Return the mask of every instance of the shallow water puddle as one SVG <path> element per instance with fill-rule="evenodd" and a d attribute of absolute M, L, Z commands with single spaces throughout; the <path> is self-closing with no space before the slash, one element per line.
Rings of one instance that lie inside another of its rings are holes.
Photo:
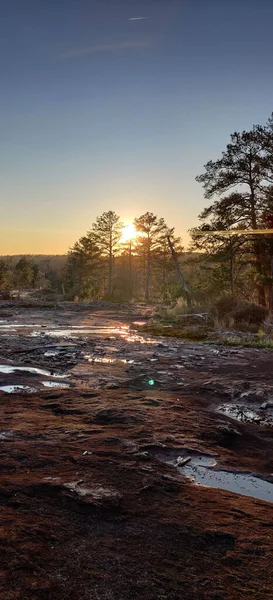
<path fill-rule="evenodd" d="M 0 440 L 3 441 L 9 441 L 7 440 L 12 439 L 13 435 L 13 431 L 6 431 L 2 430 L 1 432 L 0 430 Z"/>
<path fill-rule="evenodd" d="M 41 325 L 33 324 L 35 323 L 30 324 L 10 323 L 6 323 L 4 324 L 0 323 L 0 329 L 8 329 L 13 328 L 11 329 L 22 328 L 26 328 L 41 327 Z"/>
<path fill-rule="evenodd" d="M 10 374 L 14 374 L 17 371 L 46 376 L 51 377 L 62 378 L 66 378 L 69 376 L 66 374 L 61 374 L 53 373 L 47 370 L 37 368 L 33 367 L 24 366 L 24 367 L 20 366 L 6 365 L 0 365 L 0 373 Z"/>
<path fill-rule="evenodd" d="M 43 381 L 41 382 L 44 387 L 53 388 L 68 388 L 71 386 L 67 383 L 63 383 L 54 381 Z"/>
<path fill-rule="evenodd" d="M 49 325 L 31 323 L 25 324 L 27 323 L 7 323 L 3 324 L 0 324 L 0 332 L 5 330 L 14 331 L 23 328 L 34 330 L 28 334 L 32 337 L 46 337 L 61 338 L 59 337 L 72 338 L 77 337 L 80 335 L 86 335 L 107 336 L 114 340 L 118 336 L 128 342 L 135 342 L 143 344 L 158 344 L 156 340 L 139 335 L 133 331 L 131 331 L 129 325 L 113 326 L 89 325 L 61 325 L 48 329 Z M 138 325 L 146 323 L 144 322 L 136 322 Z"/>
<path fill-rule="evenodd" d="M 123 359 L 119 358 L 102 357 L 98 357 L 90 355 L 85 355 L 84 358 L 88 360 L 88 361 L 92 363 L 107 364 L 119 364 L 117 363 L 124 364 L 130 364 L 134 363 L 134 360 Z"/>
<path fill-rule="evenodd" d="M 175 466 L 180 473 L 186 476 L 193 484 L 225 490 L 242 495 L 253 497 L 262 500 L 273 502 L 273 484 L 255 476 L 250 473 L 235 472 L 220 470 L 216 470 L 217 462 L 214 457 L 206 455 L 199 455 L 183 454 L 174 458 L 172 452 L 166 452 L 166 458 L 161 450 L 157 455 L 158 459 L 166 464 Z M 183 460 L 190 457 L 190 460 L 184 465 Z"/>
<path fill-rule="evenodd" d="M 0 391 L 2 391 L 6 393 L 15 393 L 20 392 L 33 393 L 37 391 L 36 389 L 25 385 L 3 385 L 5 386 L 0 386 Z"/>
<path fill-rule="evenodd" d="M 132 343 L 134 342 L 142 344 L 157 344 L 159 341 L 149 338 L 147 338 L 130 331 L 129 326 L 125 325 L 120 327 L 94 326 L 81 326 L 59 327 L 44 331 L 33 331 L 30 335 L 34 337 L 46 336 L 51 337 L 59 337 L 72 338 L 81 335 L 87 335 L 106 336 L 112 339 L 119 337 L 125 341 Z"/>
<path fill-rule="evenodd" d="M 230 403 L 227 403 L 222 405 L 217 408 L 217 412 L 224 414 L 240 422 L 256 423 L 257 424 L 264 425 L 273 426 L 273 416 L 266 416 L 264 409 L 260 415 L 257 411 L 243 405 L 234 404 Z"/>

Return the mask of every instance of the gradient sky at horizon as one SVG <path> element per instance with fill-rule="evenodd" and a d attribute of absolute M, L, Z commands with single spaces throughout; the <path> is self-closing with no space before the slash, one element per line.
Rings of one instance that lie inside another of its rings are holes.
<path fill-rule="evenodd" d="M 207 160 L 217 158 L 228 142 L 231 131 L 250 128 L 253 123 L 265 123 L 273 109 L 273 0 L 3 0 L 1 7 L 0 38 L 1 97 L 0 128 L 1 201 L 0 254 L 35 253 L 61 254 L 89 229 L 96 216 L 107 210 L 115 210 L 126 223 L 148 210 L 164 217 L 188 243 L 187 229 L 198 224 L 198 214 L 206 205 L 201 186 L 194 181 Z"/>

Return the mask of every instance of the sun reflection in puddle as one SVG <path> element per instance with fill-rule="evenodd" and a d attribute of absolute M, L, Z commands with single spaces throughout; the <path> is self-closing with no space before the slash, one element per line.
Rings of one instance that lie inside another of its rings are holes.
<path fill-rule="evenodd" d="M 114 340 L 117 336 L 129 343 L 152 344 L 157 344 L 156 340 L 142 336 L 131 330 L 129 325 L 110 326 L 94 325 L 59 325 L 49 328 L 49 324 L 25 323 L 0 323 L 0 331 L 16 331 L 22 329 L 26 329 L 33 330 L 28 333 L 31 337 L 69 337 L 73 338 L 82 335 L 112 336 Z M 145 321 L 137 321 L 133 324 L 140 326 L 145 325 Z"/>
<path fill-rule="evenodd" d="M 98 357 L 90 355 L 86 355 L 83 357 L 89 361 L 89 362 L 93 363 L 110 364 L 121 363 L 126 364 L 130 364 L 134 363 L 134 360 L 116 358 L 102 357 Z"/>

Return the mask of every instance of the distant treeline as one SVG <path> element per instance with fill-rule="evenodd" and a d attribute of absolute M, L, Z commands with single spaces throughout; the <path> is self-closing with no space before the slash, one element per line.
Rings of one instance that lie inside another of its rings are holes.
<path fill-rule="evenodd" d="M 31 289 L 39 289 L 59 291 L 62 289 L 62 285 L 64 270 L 67 260 L 67 256 L 51 255 L 15 255 L 11 256 L 4 256 L 0 257 L 0 290 L 8 292 L 15 290 L 21 291 Z"/>

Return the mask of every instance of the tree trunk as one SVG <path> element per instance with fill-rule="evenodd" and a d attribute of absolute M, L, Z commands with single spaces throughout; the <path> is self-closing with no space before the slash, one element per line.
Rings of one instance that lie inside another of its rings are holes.
<path fill-rule="evenodd" d="M 263 272 L 259 249 L 259 242 L 255 244 L 256 264 L 256 269 L 260 280 L 258 283 L 258 301 L 259 305 L 264 306 L 266 306 L 266 298 L 265 287 L 261 280 L 262 278 Z"/>
<path fill-rule="evenodd" d="M 147 260 L 146 273 L 145 292 L 145 300 L 148 302 L 150 298 L 150 286 L 151 266 L 151 261 L 150 244 L 150 240 L 148 236 L 148 241 Z"/>
<path fill-rule="evenodd" d="M 109 289 L 108 287 L 109 296 L 112 296 L 113 290 L 113 257 L 112 240 L 112 236 L 110 233 L 110 238 L 109 257 Z"/>
<path fill-rule="evenodd" d="M 176 269 L 178 277 L 182 285 L 186 298 L 188 308 L 191 308 L 192 304 L 191 294 L 182 274 L 178 260 L 174 247 L 170 238 L 170 236 L 167 236 L 169 246 L 172 256 Z"/>
<path fill-rule="evenodd" d="M 130 300 L 132 297 L 132 243 L 130 239 L 129 244 L 129 284 L 130 296 Z"/>
<path fill-rule="evenodd" d="M 251 201 L 251 225 L 254 230 L 258 229 L 257 228 L 257 222 L 255 206 L 255 192 L 253 184 L 251 166 L 250 164 L 250 179 Z M 256 269 L 260 280 L 262 276 L 262 266 L 260 254 L 260 246 L 259 241 L 254 241 L 254 250 L 256 261 Z M 258 303 L 262 306 L 266 306 L 266 299 L 265 288 L 261 281 L 259 281 L 258 286 Z"/>
<path fill-rule="evenodd" d="M 271 281 L 269 295 L 269 308 L 271 314 L 273 310 L 273 273 L 273 256 L 272 254 L 271 259 L 270 271 Z"/>
<path fill-rule="evenodd" d="M 260 306 L 262 306 L 266 307 L 266 298 L 265 289 L 263 285 L 262 284 L 258 286 L 258 302 Z"/>
<path fill-rule="evenodd" d="M 109 287 L 108 292 L 109 290 L 109 296 L 112 296 L 113 290 L 113 257 L 111 253 L 109 260 Z"/>
<path fill-rule="evenodd" d="M 233 249 L 231 239 L 230 241 L 230 288 L 231 294 L 233 297 L 234 293 L 234 262 Z"/>

